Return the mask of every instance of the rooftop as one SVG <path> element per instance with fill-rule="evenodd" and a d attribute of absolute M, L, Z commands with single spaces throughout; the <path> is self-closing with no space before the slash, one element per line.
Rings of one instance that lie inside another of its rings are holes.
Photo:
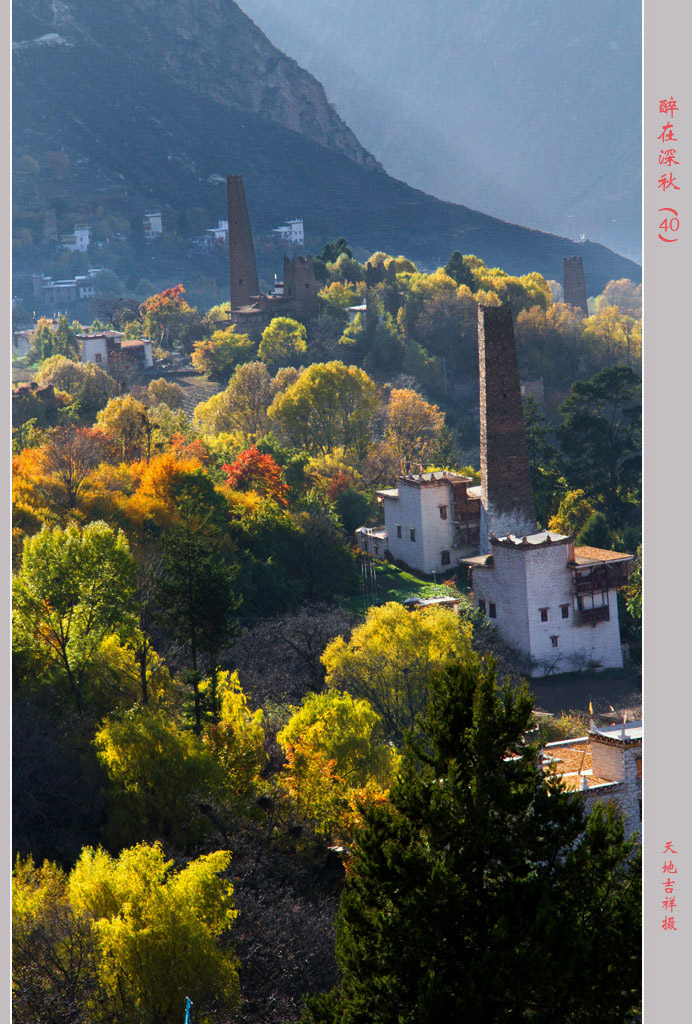
<path fill-rule="evenodd" d="M 460 483 L 462 482 L 471 483 L 471 478 L 446 470 L 440 470 L 438 471 L 401 474 L 398 479 L 410 483 L 440 483 L 444 482 L 455 483 Z"/>
<path fill-rule="evenodd" d="M 575 547 L 574 554 L 574 564 L 579 565 L 586 565 L 611 561 L 624 561 L 633 559 L 633 555 L 626 553 L 613 551 L 587 546 Z"/>
<path fill-rule="evenodd" d="M 545 530 L 534 534 L 519 536 L 510 533 L 503 537 L 496 537 L 491 531 L 490 538 L 491 545 L 502 545 L 506 547 L 516 547 L 526 549 L 532 547 L 536 548 L 549 545 L 554 543 L 561 544 L 570 544 L 572 539 L 571 536 L 563 535 L 549 530 Z"/>
<path fill-rule="evenodd" d="M 602 736 L 614 740 L 623 740 L 633 742 L 638 742 L 643 740 L 643 722 L 639 720 L 623 724 L 617 724 L 598 728 L 590 731 L 590 735 Z"/>
<path fill-rule="evenodd" d="M 542 755 L 542 765 L 546 774 L 557 774 L 567 789 L 577 791 L 583 790 L 584 784 L 589 789 L 599 786 L 618 784 L 610 780 L 593 775 L 592 755 L 588 738 L 584 738 L 572 743 L 563 745 L 555 744 L 550 744 L 543 748 Z"/>

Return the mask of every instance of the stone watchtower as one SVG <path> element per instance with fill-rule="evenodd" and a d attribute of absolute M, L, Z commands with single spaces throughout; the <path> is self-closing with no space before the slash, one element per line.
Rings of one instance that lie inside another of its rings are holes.
<path fill-rule="evenodd" d="M 256 297 L 259 292 L 259 286 L 251 228 L 244 189 L 242 175 L 228 175 L 227 180 L 228 218 L 228 234 L 230 265 L 230 297 L 232 310 L 250 304 L 251 297 Z"/>
<path fill-rule="evenodd" d="M 479 306 L 478 323 L 480 400 L 480 446 L 481 492 L 480 549 L 483 554 L 490 550 L 489 536 L 492 531 L 499 538 L 511 532 L 519 537 L 536 533 L 536 513 L 527 452 L 512 316 L 509 306 L 492 307 Z"/>
<path fill-rule="evenodd" d="M 311 256 L 304 257 L 300 256 L 289 257 L 284 254 L 284 290 L 283 295 L 285 302 L 293 308 L 298 316 L 308 317 L 317 315 L 319 308 L 318 290 Z"/>
<path fill-rule="evenodd" d="M 587 296 L 584 271 L 582 258 L 578 256 L 563 259 L 564 271 L 564 302 L 577 310 L 581 310 L 584 316 L 588 316 Z"/>

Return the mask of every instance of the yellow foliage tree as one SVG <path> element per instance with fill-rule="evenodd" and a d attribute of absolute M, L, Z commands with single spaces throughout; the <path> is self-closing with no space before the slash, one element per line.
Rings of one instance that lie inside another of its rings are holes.
<path fill-rule="evenodd" d="M 175 872 L 173 860 L 166 860 L 160 844 L 140 844 L 124 851 L 115 859 L 101 849 L 85 848 L 70 874 L 67 887 L 70 904 L 74 912 L 90 919 L 97 939 L 99 962 L 99 987 L 117 1024 L 153 1024 L 176 1019 L 184 1012 L 186 995 L 192 999 L 199 1022 L 212 1020 L 208 1013 L 217 999 L 230 1007 L 238 1000 L 237 962 L 229 949 L 220 947 L 219 940 L 228 934 L 237 914 L 233 906 L 233 888 L 223 877 L 230 863 L 230 854 L 223 850 L 202 856 Z"/>
<path fill-rule="evenodd" d="M 308 695 L 276 738 L 286 755 L 286 767 L 280 778 L 280 785 L 294 802 L 301 815 L 313 821 L 323 835 L 350 840 L 360 819 L 359 801 L 384 799 L 399 763 L 399 756 L 395 748 L 384 740 L 381 718 L 366 700 L 354 698 L 349 694 L 332 690 L 324 693 Z"/>
<path fill-rule="evenodd" d="M 410 612 L 400 604 L 391 602 L 370 610 L 365 623 L 354 629 L 349 642 L 339 636 L 328 644 L 321 659 L 327 673 L 326 680 L 328 687 L 348 691 L 352 696 L 366 699 L 381 717 L 388 735 L 398 744 L 405 730 L 413 730 L 416 717 L 425 707 L 430 672 L 453 658 L 465 659 L 470 653 L 471 625 L 446 608 L 433 607 Z"/>
<path fill-rule="evenodd" d="M 401 461 L 406 462 L 414 461 L 426 464 L 432 456 L 434 443 L 439 432 L 444 425 L 445 415 L 437 405 L 427 402 L 415 391 L 408 389 L 392 389 L 386 415 L 386 434 Z"/>

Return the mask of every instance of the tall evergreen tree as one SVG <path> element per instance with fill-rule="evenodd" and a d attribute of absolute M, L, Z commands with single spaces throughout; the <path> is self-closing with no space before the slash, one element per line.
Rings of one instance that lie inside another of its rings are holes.
<path fill-rule="evenodd" d="M 416 740 L 409 740 L 398 782 L 392 787 L 389 803 L 367 809 L 338 913 L 336 953 L 343 980 L 332 992 L 308 1000 L 304 1020 L 313 1024 L 421 1024 L 458 1021 L 480 1024 L 494 1022 L 620 1024 L 639 1000 L 640 862 L 634 840 L 625 840 L 622 818 L 612 805 L 598 805 L 587 819 L 582 799 L 543 777 L 535 747 L 525 745 L 521 739 L 530 722 L 532 701 L 527 691 L 498 690 L 493 663 L 471 659 L 454 663 L 433 677 L 428 710 Z"/>

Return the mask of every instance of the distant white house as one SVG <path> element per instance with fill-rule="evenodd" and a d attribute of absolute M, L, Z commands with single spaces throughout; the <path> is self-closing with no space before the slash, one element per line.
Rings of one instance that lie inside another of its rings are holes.
<path fill-rule="evenodd" d="M 114 358 L 124 358 L 141 368 L 151 368 L 153 364 L 152 342 L 148 339 L 125 339 L 122 332 L 111 330 L 106 330 L 90 334 L 76 335 L 81 347 L 81 362 L 86 363 L 94 363 L 106 371 Z"/>
<path fill-rule="evenodd" d="M 91 230 L 88 224 L 75 225 L 73 234 L 61 236 L 61 246 L 71 251 L 79 251 L 86 253 L 91 242 Z"/>
<path fill-rule="evenodd" d="M 620 668 L 623 664 L 616 594 L 617 589 L 626 583 L 629 564 L 633 555 L 589 547 L 574 547 L 573 537 L 547 531 L 527 536 L 490 537 L 490 552 L 461 560 L 470 568 L 474 605 L 493 621 L 502 639 L 523 657 L 530 677 L 595 668 Z"/>
<path fill-rule="evenodd" d="M 162 224 L 162 216 L 160 212 L 153 212 L 151 213 L 145 213 L 143 217 L 143 229 L 145 240 L 150 241 L 161 236 L 163 231 Z"/>
<path fill-rule="evenodd" d="M 304 225 L 302 219 L 294 219 L 279 227 L 272 229 L 274 233 L 278 234 L 281 241 L 297 245 L 304 245 Z"/>
<path fill-rule="evenodd" d="M 383 506 L 385 522 L 384 529 L 359 528 L 355 533 L 360 551 L 379 557 L 389 554 L 392 558 L 426 574 L 455 570 L 461 556 L 476 553 L 479 548 L 480 510 L 480 488 L 472 486 L 472 479 L 449 471 L 399 475 L 397 488 L 379 490 L 376 495 Z"/>

